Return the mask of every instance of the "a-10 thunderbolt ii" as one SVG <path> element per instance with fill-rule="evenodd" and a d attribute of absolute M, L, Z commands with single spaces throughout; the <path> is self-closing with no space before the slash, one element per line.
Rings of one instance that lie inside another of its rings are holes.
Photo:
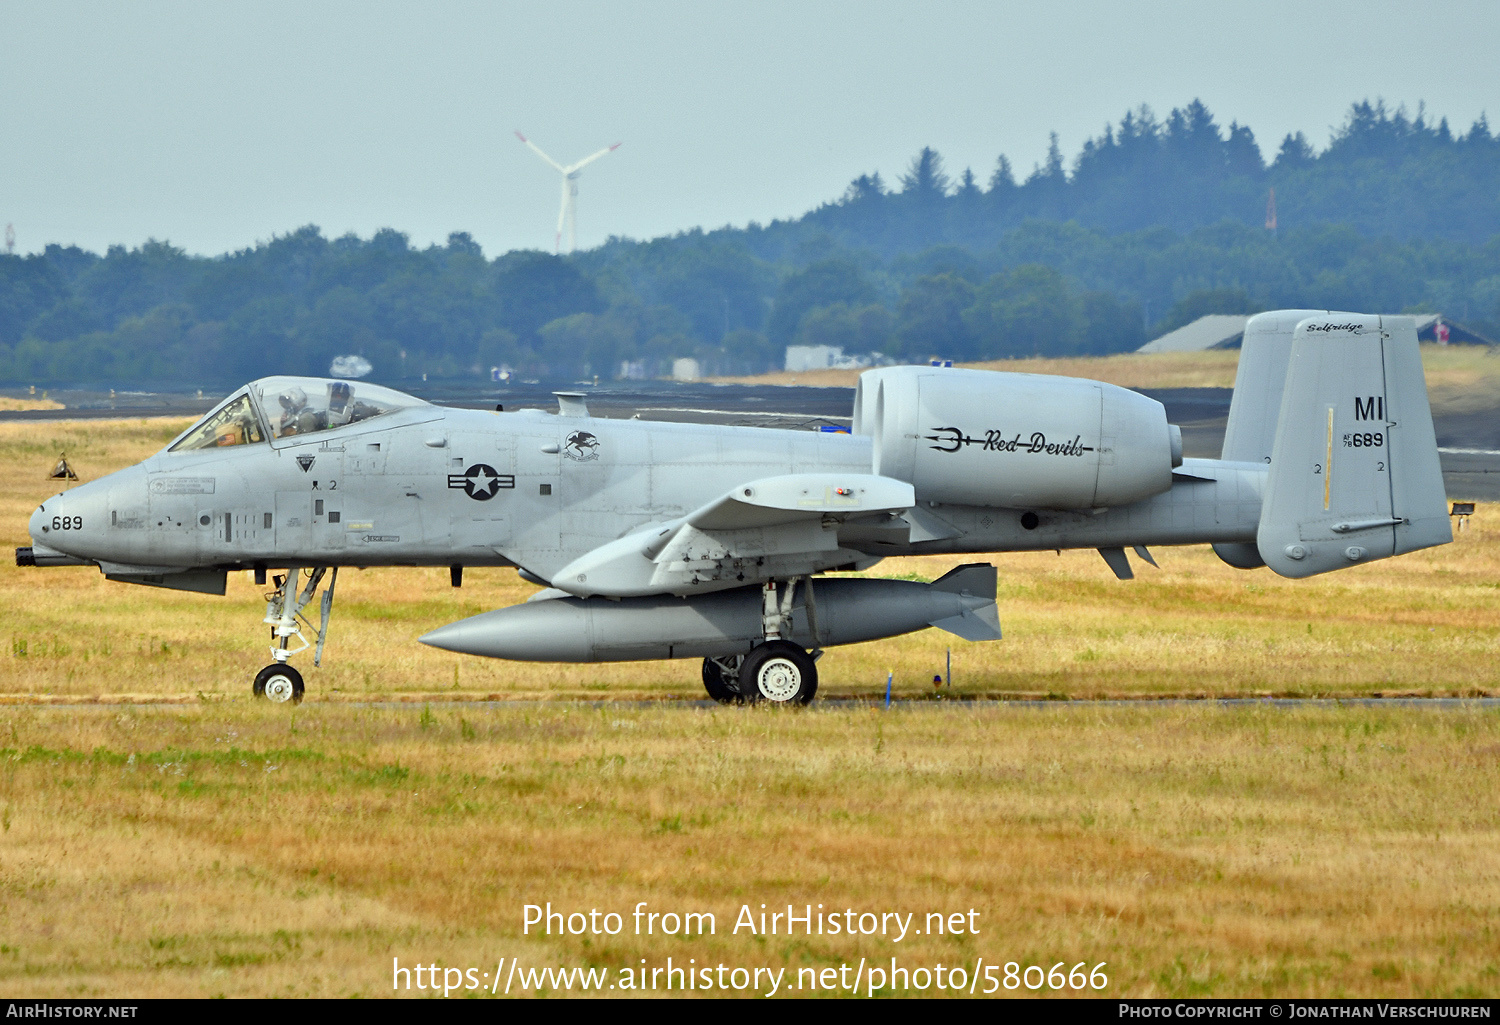
<path fill-rule="evenodd" d="M 1081 379 L 944 368 L 894 367 L 866 371 L 856 390 L 852 434 L 590 418 L 581 396 L 561 395 L 559 412 L 450 410 L 371 384 L 281 377 L 262 379 L 238 391 L 152 458 L 49 499 L 29 520 L 33 546 L 16 551 L 23 566 L 97 565 L 109 579 L 223 595 L 228 571 L 277 574 L 267 607 L 274 661 L 255 677 L 254 692 L 276 701 L 300 701 L 304 681 L 287 659 L 313 645 L 321 656 L 339 567 L 449 565 L 456 586 L 466 566 L 512 566 L 543 589 L 526 602 L 439 627 L 419 639 L 450 651 L 517 660 L 579 662 L 701 657 L 707 693 L 722 701 L 805 703 L 815 695 L 822 649 L 937 626 L 972 641 L 1000 638 L 992 565 L 964 565 L 931 584 L 817 574 L 871 568 L 885 556 L 1096 548 L 1120 578 L 1132 576 L 1126 549 L 1207 543 L 1230 565 L 1302 578 L 1452 541 L 1414 322 L 1409 318 L 1285 310 L 1253 317 L 1246 328 L 1221 460 L 1182 458 L 1180 433 L 1157 401 L 1119 386 Z"/>

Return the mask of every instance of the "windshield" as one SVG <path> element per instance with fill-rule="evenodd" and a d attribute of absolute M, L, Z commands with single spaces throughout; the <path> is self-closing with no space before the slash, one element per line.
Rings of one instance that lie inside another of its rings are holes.
<path fill-rule="evenodd" d="M 264 437 L 260 423 L 254 411 L 248 394 L 242 393 L 205 418 L 177 443 L 170 450 L 175 451 L 228 447 L 262 442 Z"/>
<path fill-rule="evenodd" d="M 414 397 L 375 385 L 338 380 L 282 377 L 265 379 L 251 385 L 269 422 L 272 438 L 280 438 L 309 434 L 353 424 L 400 409 L 426 404 Z"/>

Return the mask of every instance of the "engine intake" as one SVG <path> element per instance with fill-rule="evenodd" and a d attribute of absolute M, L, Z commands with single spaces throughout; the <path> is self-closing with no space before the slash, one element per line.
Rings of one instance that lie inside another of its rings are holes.
<path fill-rule="evenodd" d="M 1167 422 L 1163 404 L 1136 392 L 1101 382 L 1065 377 L 944 368 L 892 367 L 862 373 L 855 397 L 853 432 L 872 437 L 874 473 L 912 483 L 919 501 L 1012 508 L 1079 509 L 1128 505 L 1170 489 L 1173 467 L 1182 464 L 1180 430 Z"/>

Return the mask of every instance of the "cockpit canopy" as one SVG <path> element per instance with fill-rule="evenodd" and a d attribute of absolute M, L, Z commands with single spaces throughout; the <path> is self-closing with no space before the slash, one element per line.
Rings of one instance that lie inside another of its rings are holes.
<path fill-rule="evenodd" d="M 306 434 L 337 428 L 403 409 L 427 404 L 415 397 L 376 385 L 358 382 L 310 378 L 272 377 L 253 382 L 249 388 L 269 424 L 271 436 L 275 438 Z"/>
<path fill-rule="evenodd" d="M 296 377 L 269 377 L 254 382 L 205 417 L 170 447 L 173 452 L 250 444 L 340 428 L 399 410 L 427 404 L 420 399 L 388 388 L 362 382 Z"/>
<path fill-rule="evenodd" d="M 265 439 L 260 422 L 252 408 L 248 394 L 241 393 L 205 417 L 171 447 L 170 451 L 182 451 L 258 443 Z"/>

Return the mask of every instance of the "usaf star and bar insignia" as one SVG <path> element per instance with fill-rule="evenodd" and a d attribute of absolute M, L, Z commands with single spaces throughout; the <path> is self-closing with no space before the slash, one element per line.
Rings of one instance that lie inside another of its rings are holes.
<path fill-rule="evenodd" d="M 490 465 L 480 463 L 472 465 L 462 474 L 453 474 L 448 476 L 448 489 L 463 489 L 469 498 L 479 501 L 489 501 L 502 489 L 515 489 L 515 479 L 513 475 L 497 473 Z"/>

